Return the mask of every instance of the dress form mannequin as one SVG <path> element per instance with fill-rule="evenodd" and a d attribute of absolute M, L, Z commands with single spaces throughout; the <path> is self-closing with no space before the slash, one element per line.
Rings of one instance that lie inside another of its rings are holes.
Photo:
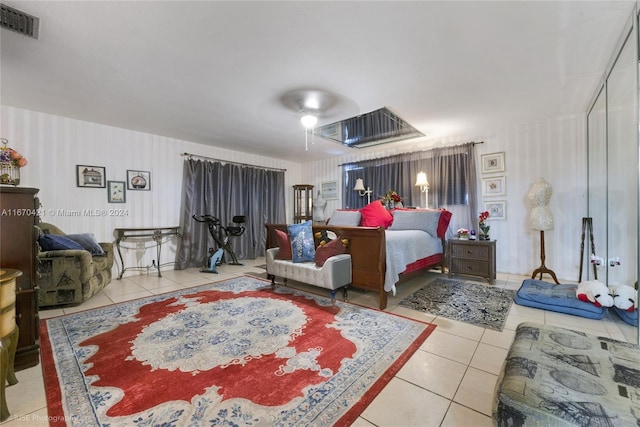
<path fill-rule="evenodd" d="M 325 199 L 323 199 L 319 190 L 316 197 L 313 202 L 313 220 L 319 222 L 325 222 L 324 211 L 327 203 Z"/>
<path fill-rule="evenodd" d="M 532 186 L 528 194 L 528 198 L 532 206 L 530 217 L 530 228 L 540 231 L 541 247 L 541 264 L 532 274 L 533 279 L 538 273 L 541 281 L 543 273 L 547 273 L 551 275 L 556 284 L 560 284 L 559 283 L 554 272 L 545 266 L 545 254 L 544 231 L 553 229 L 554 224 L 553 215 L 548 205 L 552 194 L 552 186 L 542 178 L 538 178 Z"/>

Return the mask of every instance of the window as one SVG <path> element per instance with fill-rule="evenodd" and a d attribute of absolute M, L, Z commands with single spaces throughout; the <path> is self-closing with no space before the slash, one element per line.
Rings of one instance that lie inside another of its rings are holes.
<path fill-rule="evenodd" d="M 403 154 L 377 159 L 367 160 L 343 165 L 343 208 L 360 208 L 366 204 L 366 197 L 362 197 L 353 189 L 356 179 L 361 178 L 372 191 L 371 200 L 378 200 L 390 189 L 395 191 L 402 197 L 404 206 L 425 207 L 425 196 L 415 184 L 417 174 L 422 171 L 426 173 L 430 185 L 429 194 L 429 208 L 447 208 L 455 206 L 466 207 L 463 210 L 468 218 L 457 218 L 465 223 L 474 224 L 477 204 L 476 193 L 475 151 L 473 142 L 459 146 L 440 148 L 419 152 Z"/>

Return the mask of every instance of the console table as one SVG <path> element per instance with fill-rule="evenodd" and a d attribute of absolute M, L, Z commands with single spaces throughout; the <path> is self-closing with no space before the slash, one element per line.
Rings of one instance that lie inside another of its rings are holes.
<path fill-rule="evenodd" d="M 157 255 L 157 259 L 154 261 L 154 265 L 157 261 L 157 267 L 158 277 L 161 277 L 161 266 L 166 265 L 160 263 L 161 250 L 163 238 L 169 236 L 180 236 L 179 227 L 154 227 L 152 228 L 117 228 L 114 230 L 116 237 L 115 243 L 120 260 L 122 269 L 117 279 L 120 280 L 126 270 L 134 270 L 147 269 L 148 267 L 125 267 L 121 251 L 120 243 L 128 239 L 135 239 L 148 240 L 150 237 L 155 243 Z"/>

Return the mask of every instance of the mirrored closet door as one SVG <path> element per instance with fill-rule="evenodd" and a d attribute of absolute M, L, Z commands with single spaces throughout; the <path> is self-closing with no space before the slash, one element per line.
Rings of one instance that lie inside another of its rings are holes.
<path fill-rule="evenodd" d="M 639 56 L 637 38 L 637 13 L 625 30 L 602 85 L 599 89 L 587 117 L 588 129 L 588 215 L 592 220 L 596 256 L 602 259 L 602 263 L 595 271 L 590 264 L 582 280 L 596 278 L 610 286 L 620 284 L 636 286 L 638 275 L 638 245 L 639 161 L 638 94 Z M 638 325 L 633 326 L 620 321 L 620 328 L 628 340 L 638 343 L 640 337 Z M 587 255 L 592 251 L 589 245 Z"/>

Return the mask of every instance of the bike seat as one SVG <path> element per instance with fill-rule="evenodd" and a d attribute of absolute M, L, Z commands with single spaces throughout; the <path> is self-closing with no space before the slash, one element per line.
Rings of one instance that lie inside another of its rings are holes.
<path fill-rule="evenodd" d="M 245 230 L 245 227 L 240 225 L 233 225 L 236 224 L 243 224 L 245 221 L 245 216 L 241 215 L 243 216 L 233 216 L 232 220 L 234 224 L 231 224 L 226 227 L 227 233 L 231 236 L 237 236 L 235 237 L 242 235 Z"/>

